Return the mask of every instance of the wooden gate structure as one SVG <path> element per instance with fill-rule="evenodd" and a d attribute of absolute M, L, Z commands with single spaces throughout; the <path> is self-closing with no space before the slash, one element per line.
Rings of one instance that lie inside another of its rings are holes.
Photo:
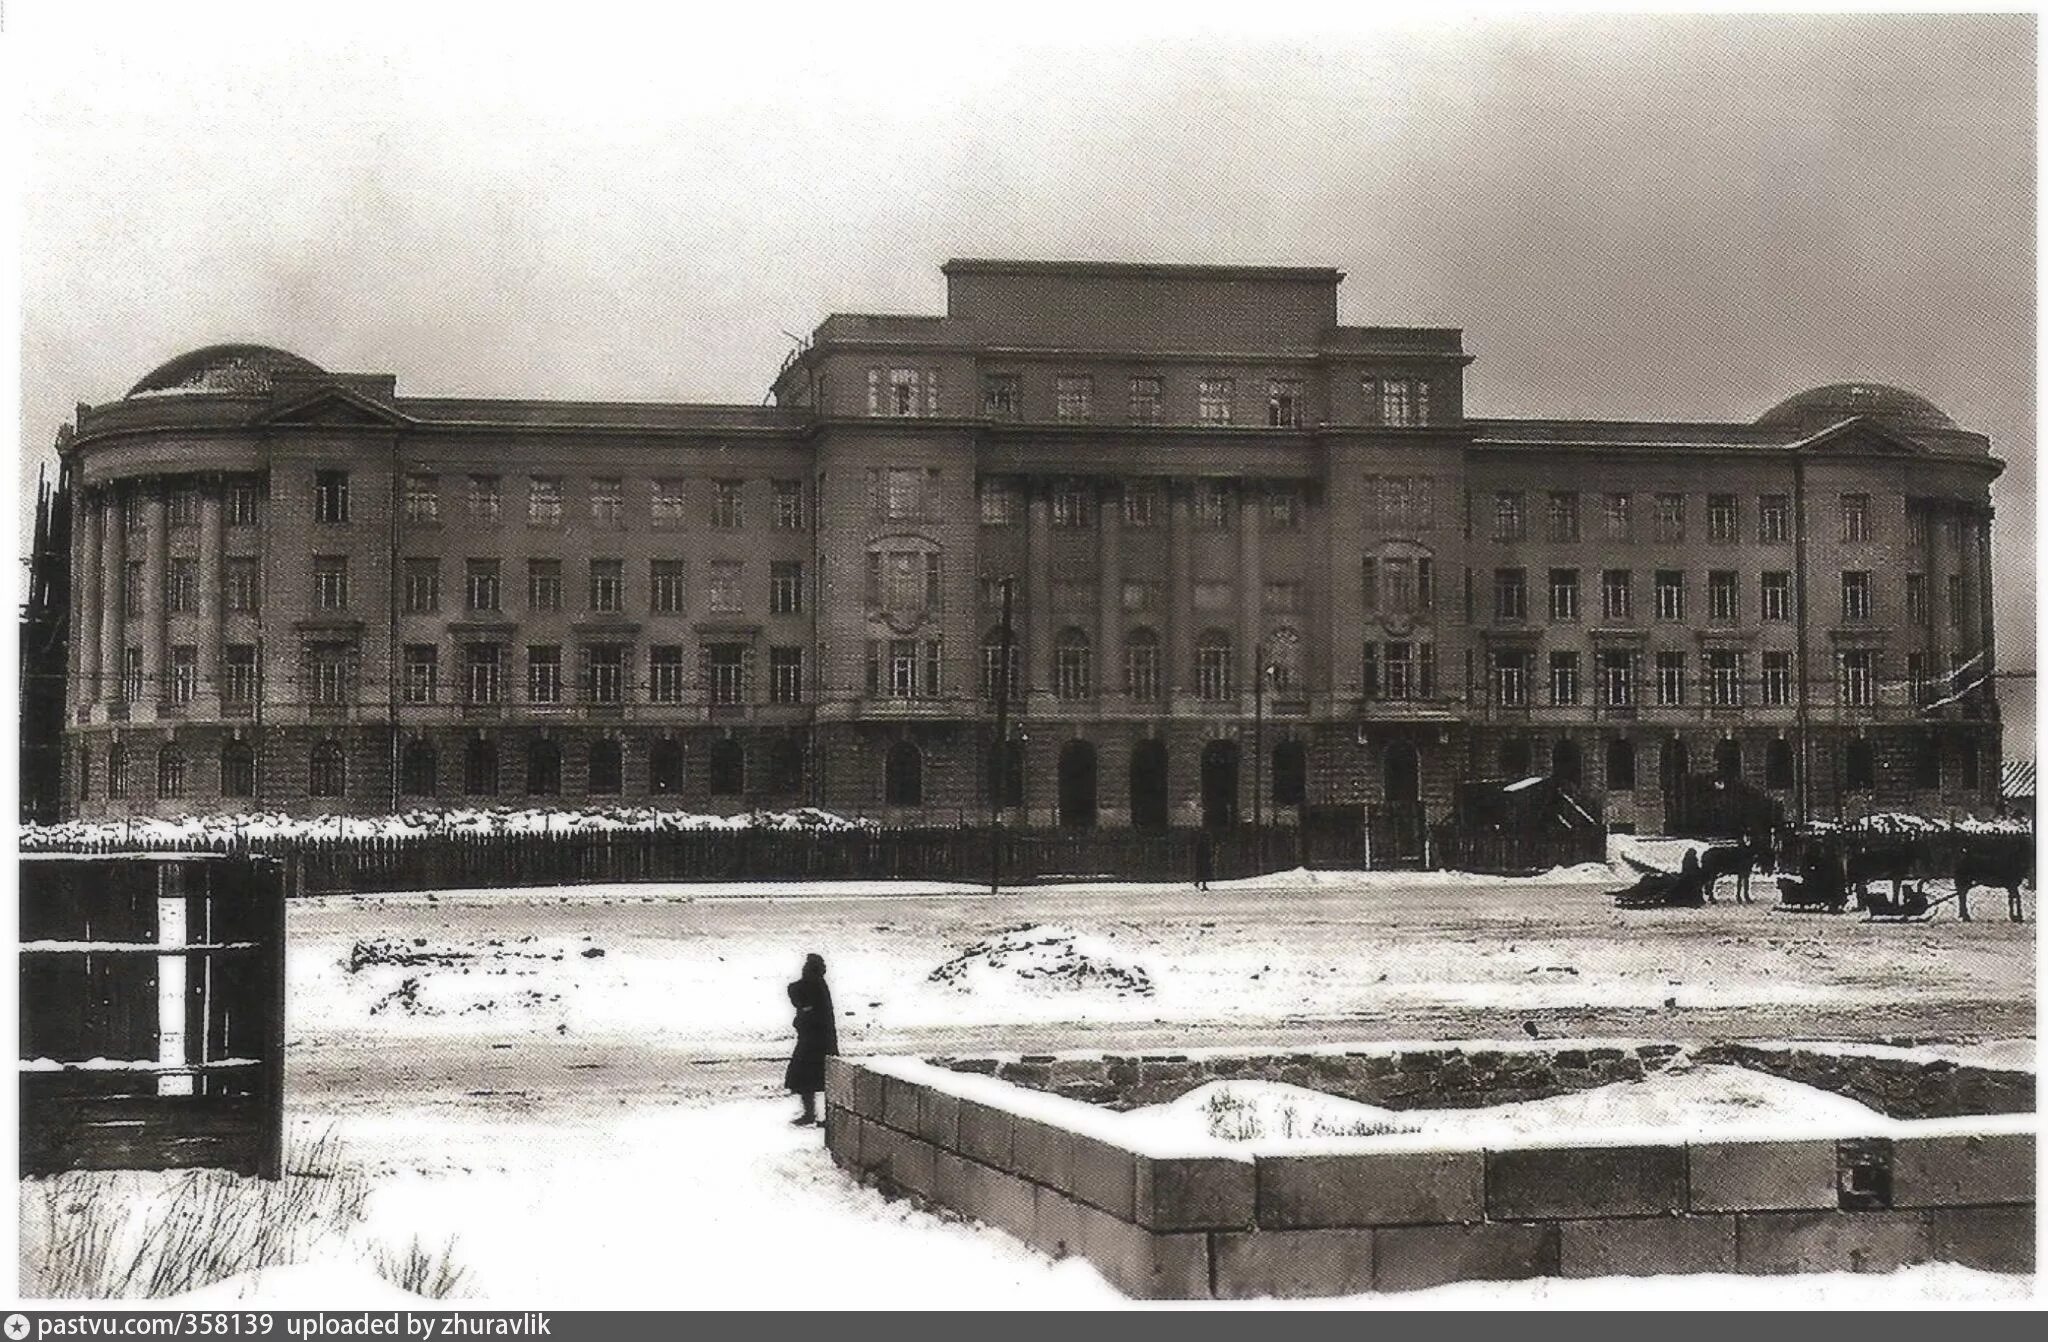
<path fill-rule="evenodd" d="M 155 1169 L 215 1167 L 267 1178 L 281 1175 L 283 1126 L 285 866 L 275 858 L 163 852 L 122 855 L 25 854 L 20 861 L 20 1172 L 25 1176 L 79 1169 Z"/>

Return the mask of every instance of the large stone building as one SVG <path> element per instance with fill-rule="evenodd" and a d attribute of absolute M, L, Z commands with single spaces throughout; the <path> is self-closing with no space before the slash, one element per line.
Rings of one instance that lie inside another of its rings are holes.
<path fill-rule="evenodd" d="M 400 394 L 393 374 L 330 373 L 275 348 L 215 346 L 164 364 L 116 402 L 82 407 L 59 443 L 76 483 L 66 811 L 79 816 L 263 807 L 371 812 L 422 804 L 611 800 L 709 810 L 799 804 L 923 821 L 983 816 L 998 777 L 1018 822 L 1162 825 L 1361 806 L 1441 812 L 1457 779 L 1555 771 L 1601 797 L 1611 822 L 1656 830 L 1680 774 L 1736 773 L 1810 816 L 1899 806 L 1948 814 L 1995 809 L 2000 769 L 1992 668 L 1989 444 L 1916 395 L 1879 384 L 1834 385 L 1794 395 L 1748 424 L 1468 419 L 1459 330 L 1339 325 L 1336 269 L 954 261 L 945 316 L 832 315 L 786 362 L 764 407 L 419 398 Z M 990 768 L 1004 582 L 1013 594 L 1013 768 Z"/>

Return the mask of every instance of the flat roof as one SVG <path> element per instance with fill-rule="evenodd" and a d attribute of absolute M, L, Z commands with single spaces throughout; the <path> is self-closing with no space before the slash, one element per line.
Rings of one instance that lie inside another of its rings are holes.
<path fill-rule="evenodd" d="M 1331 267 L 1305 266 L 1141 263 L 1098 261 L 1043 261 L 984 258 L 951 258 L 940 268 L 945 275 L 970 274 L 1073 277 L 1078 278 L 1174 278 L 1219 280 L 1240 279 L 1276 280 L 1336 284 L 1344 278 L 1345 271 Z"/>

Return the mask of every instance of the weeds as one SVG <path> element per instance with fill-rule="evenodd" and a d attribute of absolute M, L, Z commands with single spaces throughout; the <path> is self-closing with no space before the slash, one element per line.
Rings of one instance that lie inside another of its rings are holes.
<path fill-rule="evenodd" d="M 1205 1109 L 1210 1135 L 1227 1141 L 1249 1141 L 1267 1137 L 1292 1138 L 1331 1136 L 1368 1136 L 1415 1131 L 1417 1126 L 1393 1120 L 1337 1120 L 1313 1113 L 1305 1120 L 1293 1102 L 1283 1102 L 1269 1115 L 1257 1102 L 1226 1089 L 1217 1091 L 1206 1098 Z"/>
<path fill-rule="evenodd" d="M 451 1240 L 438 1251 L 427 1251 L 416 1237 L 402 1254 L 379 1252 L 378 1271 L 386 1280 L 404 1289 L 431 1299 L 446 1299 L 459 1293 L 469 1273 L 454 1262 L 455 1240 Z"/>

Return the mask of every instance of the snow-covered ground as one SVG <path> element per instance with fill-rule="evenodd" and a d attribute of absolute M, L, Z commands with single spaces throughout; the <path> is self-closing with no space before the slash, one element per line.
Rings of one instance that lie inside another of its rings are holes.
<path fill-rule="evenodd" d="M 93 843 L 154 844 L 344 838 L 411 839 L 450 835 L 613 833 L 762 828 L 838 830 L 871 827 L 873 822 L 848 818 L 814 808 L 730 814 L 706 814 L 645 807 L 614 806 L 575 808 L 425 808 L 374 816 L 312 815 L 260 812 L 64 822 L 20 827 L 21 845 L 27 850 Z"/>

